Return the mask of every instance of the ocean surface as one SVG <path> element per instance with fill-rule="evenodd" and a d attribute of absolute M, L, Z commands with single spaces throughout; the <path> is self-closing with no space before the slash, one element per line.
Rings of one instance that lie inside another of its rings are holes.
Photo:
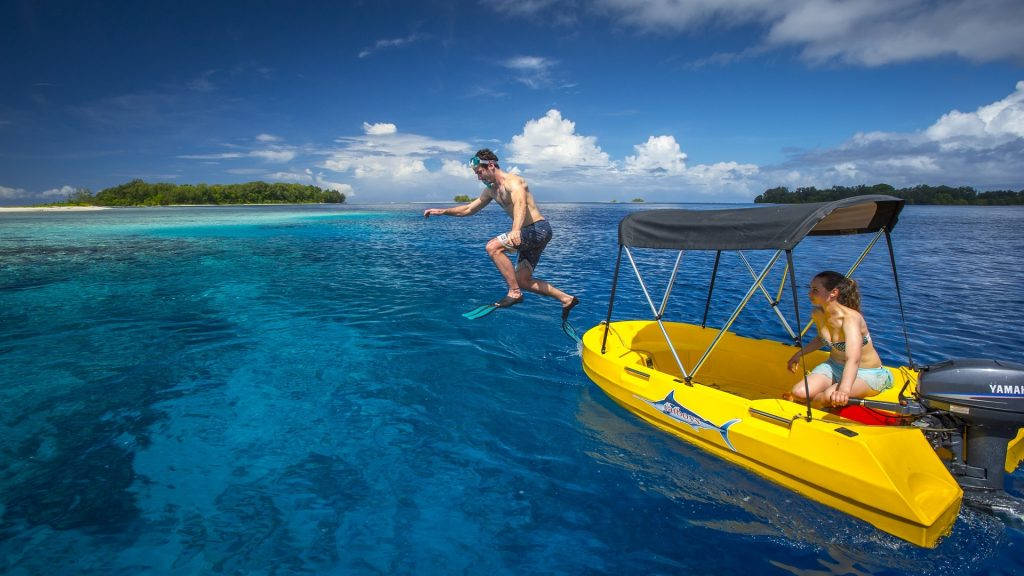
<path fill-rule="evenodd" d="M 521 305 L 470 321 L 459 314 L 503 296 L 505 287 L 482 246 L 510 225 L 499 209 L 489 208 L 472 218 L 422 218 L 422 205 L 114 209 L 94 213 L 0 213 L 0 574 L 799 574 L 1024 574 L 1024 529 L 968 507 L 936 550 L 921 549 L 771 483 L 644 424 L 611 401 L 583 374 L 577 345 L 560 331 L 558 302 L 529 294 Z M 913 359 L 924 364 L 953 356 L 1024 360 L 1024 208 L 909 206 L 893 234 Z M 582 299 L 571 319 L 581 332 L 602 320 L 607 311 L 619 219 L 630 211 L 664 205 L 541 204 L 555 232 L 536 274 Z M 886 364 L 905 363 L 907 354 L 884 238 L 857 272 L 871 332 Z M 807 312 L 806 286 L 814 272 L 828 268 L 845 271 L 870 239 L 862 236 L 803 243 L 795 253 L 802 305 Z M 711 257 L 687 253 L 667 312 L 669 320 L 700 321 Z M 750 277 L 735 257 L 726 257 L 711 314 L 713 324 L 727 318 Z M 742 334 L 783 339 L 786 335 L 760 295 L 755 297 L 733 329 Z M 634 277 L 624 268 L 614 319 L 651 316 Z M 641 253 L 637 261 L 663 291 L 674 255 Z M 1024 469 L 1007 480 L 1012 493 L 1024 493 Z M 759 269 L 768 257 L 754 252 L 751 265 Z"/>

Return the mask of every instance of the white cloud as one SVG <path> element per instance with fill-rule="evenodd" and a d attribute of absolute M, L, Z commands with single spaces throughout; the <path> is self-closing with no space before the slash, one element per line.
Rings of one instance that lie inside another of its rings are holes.
<path fill-rule="evenodd" d="M 415 33 L 408 36 L 400 38 L 385 39 L 377 40 L 373 46 L 364 48 L 359 52 L 358 57 L 361 59 L 368 57 L 379 51 L 389 49 L 402 47 L 427 38 L 427 36 L 421 34 Z"/>
<path fill-rule="evenodd" d="M 661 173 L 670 175 L 683 173 L 686 169 L 685 160 L 687 155 L 681 151 L 679 145 L 672 135 L 650 136 L 646 143 L 633 146 L 637 154 L 633 156 L 626 157 L 625 162 L 626 172 L 632 172 Z"/>
<path fill-rule="evenodd" d="M 540 72 L 547 69 L 554 65 L 553 61 L 542 57 L 532 56 L 518 56 L 505 60 L 504 66 L 514 70 Z"/>
<path fill-rule="evenodd" d="M 63 187 L 46 190 L 40 193 L 41 197 L 49 199 L 58 198 L 67 198 L 77 190 L 74 187 L 66 185 L 62 186 Z"/>
<path fill-rule="evenodd" d="M 306 169 L 302 172 L 275 172 L 266 176 L 268 179 L 289 182 L 313 184 L 321 188 L 339 191 L 350 197 L 354 195 L 352 186 L 348 184 L 327 180 L 324 176 L 322 172 L 315 173 L 310 169 Z"/>
<path fill-rule="evenodd" d="M 574 122 L 562 118 L 560 111 L 551 108 L 544 117 L 526 122 L 522 133 L 513 137 L 508 146 L 510 154 L 509 162 L 524 164 L 541 171 L 551 171 L 569 167 L 606 167 L 611 165 L 609 156 L 596 145 L 596 137 L 576 134 Z"/>
<path fill-rule="evenodd" d="M 277 163 L 282 163 L 292 161 L 296 156 L 296 151 L 289 149 L 268 149 L 264 150 L 256 150 L 249 153 L 250 156 L 260 158 L 268 162 Z"/>
<path fill-rule="evenodd" d="M 732 161 L 698 165 L 687 170 L 686 174 L 690 182 L 710 186 L 742 183 L 756 177 L 760 172 L 759 166 L 752 164 L 743 164 Z"/>
<path fill-rule="evenodd" d="M 245 156 L 243 153 L 231 152 L 229 153 L 217 153 L 209 154 L 187 155 L 180 155 L 176 158 L 192 160 L 211 160 L 228 159 L 241 158 Z"/>
<path fill-rule="evenodd" d="M 323 164 L 324 168 L 337 172 L 350 172 L 358 179 L 396 182 L 408 184 L 431 174 L 426 165 L 426 161 L 448 158 L 453 154 L 469 154 L 470 146 L 465 142 L 435 139 L 415 134 L 399 134 L 392 124 L 383 125 L 391 128 L 380 129 L 381 124 L 364 124 L 364 130 L 368 133 L 362 136 L 338 138 L 341 149 L 332 150 Z M 443 169 L 442 174 L 451 174 Z"/>
<path fill-rule="evenodd" d="M 397 181 L 408 180 L 416 176 L 426 174 L 427 170 L 423 160 L 409 157 L 399 157 L 382 155 L 366 156 L 349 156 L 339 153 L 326 162 L 325 167 L 334 171 L 343 172 L 351 171 L 357 179 L 391 179 Z"/>
<path fill-rule="evenodd" d="M 528 15 L 532 15 L 537 13 L 550 6 L 559 4 L 559 0 L 493 0 L 494 7 L 500 11 L 513 14 Z"/>
<path fill-rule="evenodd" d="M 556 85 L 551 76 L 551 70 L 557 64 L 554 60 L 537 56 L 516 56 L 502 62 L 503 66 L 515 72 L 517 81 L 533 89 L 545 88 Z"/>
<path fill-rule="evenodd" d="M 1024 12 L 1018 0 L 784 0 L 602 0 L 593 5 L 594 12 L 646 31 L 661 33 L 704 33 L 707 29 L 757 25 L 763 28 L 762 47 L 797 46 L 804 58 L 813 62 L 836 60 L 862 66 L 876 66 L 951 55 L 974 61 L 1024 58 Z M 537 9 L 552 13 L 565 8 L 565 2 L 554 7 L 544 3 L 532 5 Z"/>
<path fill-rule="evenodd" d="M 696 165 L 673 134 L 650 135 L 632 147 L 633 153 L 614 159 L 598 145 L 598 136 L 578 133 L 576 123 L 556 109 L 525 121 L 522 129 L 502 146 L 500 140 L 486 144 L 497 150 L 506 171 L 523 174 L 540 201 L 626 199 L 639 196 L 652 201 L 748 201 L 768 188 L 780 185 L 792 187 L 872 184 L 884 181 L 898 187 L 926 184 L 971 185 L 981 190 L 1019 188 L 1023 185 L 1020 166 L 1024 166 L 1024 80 L 1007 96 L 968 112 L 953 110 L 917 131 L 906 133 L 875 131 L 854 134 L 839 147 L 798 152 L 781 164 L 761 166 L 727 159 Z M 322 154 L 321 172 L 288 170 L 275 173 L 274 179 L 312 183 L 352 194 L 355 185 L 361 197 L 372 201 L 420 199 L 449 200 L 453 194 L 472 193 L 478 186 L 465 161 L 482 142 L 438 139 L 423 135 L 402 133 L 391 123 L 364 123 L 362 134 L 338 138 L 330 150 L 270 148 L 270 152 Z M 231 153 L 231 157 L 253 157 L 257 152 Z M 2 189 L 0 193 L 9 197 L 12 189 Z M 287 157 L 268 155 L 268 159 Z"/>
<path fill-rule="evenodd" d="M 944 115 L 935 123 L 925 131 L 925 135 L 932 140 L 944 142 L 953 141 L 963 142 L 968 145 L 983 146 L 1024 137 L 1024 80 L 1016 83 L 1015 92 L 1000 101 L 978 108 L 975 112 L 965 113 L 955 110 Z"/>
<path fill-rule="evenodd" d="M 225 172 L 231 174 L 242 175 L 246 175 L 261 174 L 265 172 L 266 168 L 233 168 L 231 169 L 226 169 Z"/>
<path fill-rule="evenodd" d="M 595 137 L 576 134 L 574 122 L 564 118 L 558 110 L 550 110 L 544 117 L 528 121 L 521 134 L 515 136 L 507 146 L 511 154 L 507 161 L 524 165 L 523 175 L 536 190 L 554 192 L 564 199 L 583 200 L 642 197 L 649 201 L 693 201 L 713 199 L 728 200 L 749 200 L 762 191 L 759 166 L 732 162 L 686 166 L 687 156 L 673 135 L 650 136 L 644 143 L 634 145 L 635 154 L 616 162 L 597 146 Z"/>
<path fill-rule="evenodd" d="M 48 189 L 40 192 L 31 192 L 25 189 L 0 186 L 0 202 L 14 203 L 33 204 L 43 202 L 51 202 L 68 198 L 77 191 L 77 188 L 69 185 L 64 185 L 60 187 Z"/>
<path fill-rule="evenodd" d="M 448 159 L 442 159 L 442 164 L 441 171 L 445 174 L 469 180 L 475 179 L 475 175 L 467 162 L 463 161 Z"/>
<path fill-rule="evenodd" d="M 778 16 L 782 6 L 793 2 L 770 0 L 696 0 L 685 2 L 674 0 L 602 0 L 596 4 L 602 8 L 606 9 L 622 22 L 653 31 L 682 31 L 702 27 L 710 22 L 724 26 L 734 26 Z"/>
<path fill-rule="evenodd" d="M 269 162 L 278 163 L 288 162 L 294 159 L 297 154 L 295 150 L 287 149 L 267 149 L 265 150 L 258 150 L 250 152 L 250 155 L 254 157 L 260 158 Z"/>
<path fill-rule="evenodd" d="M 837 148 L 806 152 L 796 155 L 780 166 L 770 167 L 767 171 L 774 174 L 797 171 L 802 179 L 801 185 L 824 187 L 884 182 L 900 187 L 922 184 L 968 185 L 981 190 L 998 189 L 1020 189 L 1024 184 L 1020 167 L 1024 165 L 1024 81 L 1016 83 L 1015 91 L 1005 98 L 979 108 L 973 112 L 950 111 L 923 131 L 908 133 L 873 132 L 856 134 Z"/>
<path fill-rule="evenodd" d="M 15 188 L 0 186 L 0 199 L 10 200 L 27 195 L 26 194 L 26 190 L 19 188 Z"/>
<path fill-rule="evenodd" d="M 378 135 L 393 134 L 397 132 L 397 128 L 395 124 L 391 123 L 379 123 L 371 124 L 363 121 L 363 129 L 365 134 L 370 135 Z"/>
<path fill-rule="evenodd" d="M 993 0 L 985 2 L 962 0 L 931 2 L 920 0 L 862 0 L 842 3 L 837 0 L 807 0 L 793 5 L 782 18 L 773 23 L 767 39 L 772 44 L 795 44 L 803 47 L 803 56 L 813 61 L 837 59 L 851 63 L 872 66 L 952 55 L 975 61 L 989 61 L 1004 58 L 1019 58 L 1024 55 L 1024 13 L 1018 0 Z"/>
<path fill-rule="evenodd" d="M 176 158 L 191 160 L 198 160 L 209 161 L 248 158 L 258 158 L 270 163 L 282 163 L 292 161 L 297 155 L 297 151 L 292 148 L 276 145 L 272 145 L 268 148 L 243 152 L 239 151 L 204 154 L 196 154 L 180 155 Z M 264 133 L 256 136 L 256 140 L 263 143 L 272 143 L 280 140 L 278 137 Z M 232 144 L 231 148 L 239 148 Z"/>

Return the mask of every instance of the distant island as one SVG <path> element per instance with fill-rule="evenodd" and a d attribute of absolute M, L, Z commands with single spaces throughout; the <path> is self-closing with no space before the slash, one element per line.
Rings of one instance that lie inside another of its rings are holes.
<path fill-rule="evenodd" d="M 1024 191 L 996 191 L 978 192 L 970 187 L 931 186 L 923 185 L 899 189 L 887 184 L 877 184 L 873 186 L 862 185 L 853 187 L 835 186 L 829 189 L 819 189 L 812 187 L 804 187 L 791 191 L 785 187 L 778 187 L 767 190 L 755 198 L 755 203 L 772 203 L 785 204 L 832 201 L 859 195 L 878 194 L 894 196 L 904 199 L 907 204 L 938 205 L 1024 205 Z"/>
<path fill-rule="evenodd" d="M 463 194 L 459 195 L 454 196 L 454 201 L 457 202 L 469 202 L 471 201 L 471 197 L 467 195 Z"/>
<path fill-rule="evenodd" d="M 270 183 L 258 181 L 238 184 L 216 185 L 199 184 L 193 185 L 181 185 L 166 183 L 147 183 L 139 178 L 127 183 L 105 189 L 94 194 L 87 189 L 77 189 L 66 201 L 54 203 L 48 206 L 119 206 L 216 205 L 244 204 L 344 203 L 346 195 L 334 190 L 325 190 L 317 186 L 288 183 Z"/>

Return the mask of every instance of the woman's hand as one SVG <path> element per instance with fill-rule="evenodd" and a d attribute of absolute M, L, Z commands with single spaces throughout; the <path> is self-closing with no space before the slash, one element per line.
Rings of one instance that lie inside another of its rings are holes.
<path fill-rule="evenodd" d="M 847 404 L 849 400 L 849 389 L 845 390 L 840 386 L 835 388 L 831 395 L 830 399 L 833 406 L 843 406 Z"/>

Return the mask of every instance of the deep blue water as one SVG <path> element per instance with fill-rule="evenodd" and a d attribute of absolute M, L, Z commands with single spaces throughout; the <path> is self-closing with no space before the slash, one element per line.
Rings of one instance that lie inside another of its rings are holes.
<path fill-rule="evenodd" d="M 560 332 L 558 303 L 528 294 L 526 303 L 470 322 L 459 314 L 503 295 L 504 285 L 482 249 L 486 240 L 509 227 L 503 213 L 489 209 L 469 219 L 421 217 L 422 206 L 276 207 L 128 209 L 88 213 L 0 213 L 0 574 L 324 574 L 728 574 L 1024 574 L 1024 530 L 967 507 L 936 550 L 923 550 L 785 490 L 639 422 L 607 398 L 582 372 L 577 346 Z M 907 207 L 893 236 L 915 362 L 963 356 L 1024 360 L 1021 314 L 1024 297 L 1024 209 Z M 619 219 L 636 205 L 547 205 L 541 207 L 556 231 L 536 274 L 581 297 L 573 316 L 581 332 L 605 316 Z M 904 362 L 906 353 L 883 240 L 858 272 L 871 332 L 887 364 Z M 861 237 L 801 244 L 796 257 L 801 288 L 821 268 L 845 270 L 868 239 Z M 699 320 L 711 259 L 687 253 L 668 319 Z M 747 273 L 726 257 L 712 320 L 727 318 Z M 742 334 L 784 337 L 763 299 L 755 299 L 734 328 Z M 635 280 L 624 275 L 614 318 L 648 317 Z M 671 261 L 643 253 L 639 259 L 662 290 Z M 1008 487 L 1021 494 L 1024 471 L 1017 469 Z"/>

